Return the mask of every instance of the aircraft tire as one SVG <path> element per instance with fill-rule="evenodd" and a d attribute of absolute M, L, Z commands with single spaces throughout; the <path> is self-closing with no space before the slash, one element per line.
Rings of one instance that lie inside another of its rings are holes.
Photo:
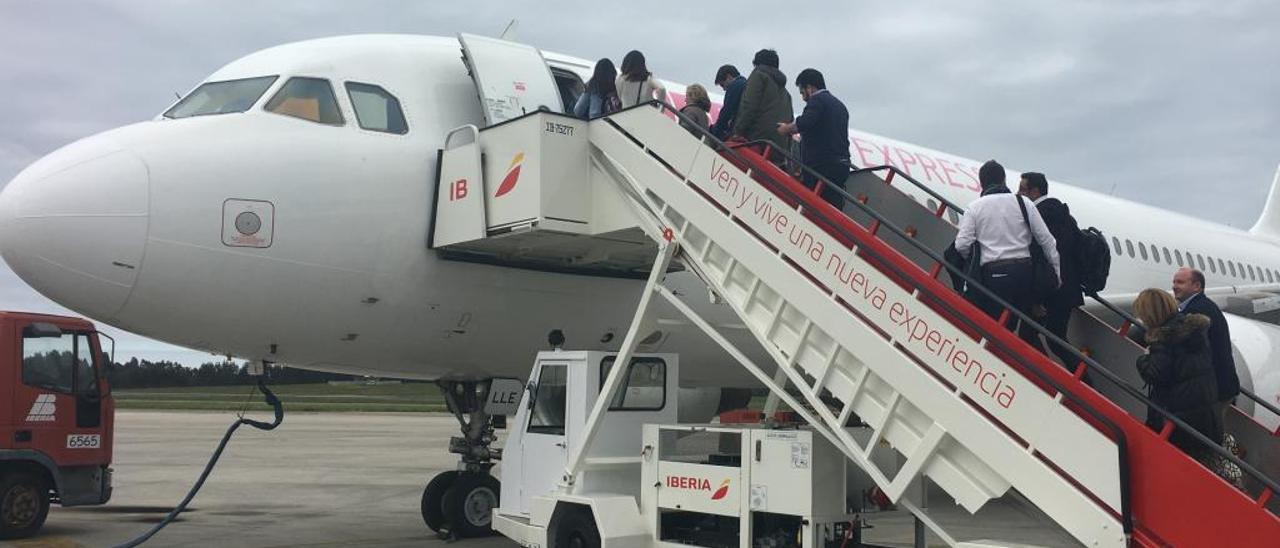
<path fill-rule="evenodd" d="M 475 538 L 493 535 L 492 524 L 493 510 L 499 506 L 500 488 L 499 481 L 487 473 L 472 473 L 468 472 L 459 474 L 458 478 L 446 491 L 443 501 L 443 511 L 449 532 L 456 538 Z"/>
<path fill-rule="evenodd" d="M 445 523 L 445 515 L 443 509 L 443 501 L 448 490 L 458 478 L 459 472 L 455 470 L 451 470 L 439 473 L 429 481 L 424 490 L 421 501 L 421 512 L 424 522 L 432 531 L 440 532 Z"/>
<path fill-rule="evenodd" d="M 0 477 L 0 539 L 4 540 L 25 538 L 36 534 L 46 520 L 50 506 L 49 488 L 43 478 L 23 470 L 15 470 Z"/>

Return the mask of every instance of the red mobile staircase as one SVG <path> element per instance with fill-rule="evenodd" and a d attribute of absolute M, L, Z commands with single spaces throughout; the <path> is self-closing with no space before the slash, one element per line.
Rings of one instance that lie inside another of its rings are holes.
<path fill-rule="evenodd" d="M 643 105 L 588 122 L 583 131 L 557 132 L 556 148 L 571 138 L 584 139 L 590 156 L 590 181 L 612 180 L 653 240 L 679 245 L 677 257 L 733 309 L 805 401 L 796 411 L 870 475 L 882 490 L 921 515 L 904 497 L 909 484 L 926 475 L 971 513 L 1013 488 L 1083 544 L 1101 546 L 1280 546 L 1274 467 L 1254 466 L 1212 445 L 1214 450 L 1243 467 L 1250 479 L 1245 493 L 1233 487 L 1167 442 L 1177 420 L 1155 433 L 1133 414 L 1150 403 L 1119 374 L 1098 360 L 1131 360 L 1134 350 L 1124 339 L 1127 321 L 1115 328 L 1088 314 L 1074 329 L 1098 340 L 1069 371 L 1020 339 L 1005 326 L 1019 314 L 1007 308 L 993 320 L 938 279 L 947 270 L 940 252 L 955 236 L 943 213 L 959 209 L 892 167 L 861 169 L 851 174 L 843 210 L 835 208 L 766 157 L 781 152 L 728 146 L 698 129 L 667 104 Z M 536 223 L 486 229 L 483 220 L 477 228 L 444 227 L 453 236 L 437 246 L 450 253 L 482 253 L 486 262 L 527 234 Z M 472 143 L 443 150 L 441 181 L 479 174 L 485 133 L 523 136 L 518 119 L 474 132 Z M 873 465 L 868 455 L 883 441 L 900 451 L 906 462 L 892 475 Z M 894 186 L 895 179 L 907 179 L 937 205 L 930 211 Z M 528 114 L 529 135 L 540 135 L 556 113 Z M 445 203 L 438 194 L 432 240 L 441 237 L 435 225 L 463 215 L 440 213 Z M 871 427 L 871 438 L 858 438 L 848 426 L 855 417 Z M 483 176 L 486 200 L 503 172 Z M 1086 371 L 1104 388 L 1101 393 L 1080 380 Z M 502 137 L 522 140 L 514 150 L 533 149 L 525 137 Z M 564 117 L 562 125 L 579 127 L 583 122 Z M 483 217 L 487 202 L 471 209 Z"/>

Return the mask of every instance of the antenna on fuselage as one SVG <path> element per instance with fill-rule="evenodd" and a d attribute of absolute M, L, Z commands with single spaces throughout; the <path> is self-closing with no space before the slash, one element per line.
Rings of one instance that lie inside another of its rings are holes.
<path fill-rule="evenodd" d="M 518 30 L 518 19 L 513 18 L 504 29 L 499 38 L 503 40 L 510 40 L 514 41 L 516 38 L 516 34 Z"/>

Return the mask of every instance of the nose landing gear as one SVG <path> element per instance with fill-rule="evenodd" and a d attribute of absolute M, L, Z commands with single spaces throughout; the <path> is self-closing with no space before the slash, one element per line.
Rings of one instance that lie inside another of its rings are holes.
<path fill-rule="evenodd" d="M 442 472 L 430 480 L 424 490 L 421 501 L 421 512 L 425 524 L 442 537 L 456 539 L 488 536 L 493 534 L 491 527 L 493 510 L 498 507 L 500 499 L 500 482 L 489 473 L 496 460 L 501 460 L 501 450 L 489 447 L 496 438 L 494 430 L 506 418 L 502 416 L 493 417 L 484 412 L 484 405 L 491 385 L 491 381 L 439 381 L 439 385 L 443 392 L 449 409 L 460 423 L 462 436 L 451 437 L 449 451 L 460 456 L 459 469 Z"/>

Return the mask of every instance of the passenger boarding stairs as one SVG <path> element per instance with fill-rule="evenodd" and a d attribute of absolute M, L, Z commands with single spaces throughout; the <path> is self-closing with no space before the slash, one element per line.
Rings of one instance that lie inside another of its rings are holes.
<path fill-rule="evenodd" d="M 718 298 L 734 310 L 778 367 L 772 374 L 761 369 L 665 287 L 651 284 L 652 292 L 666 298 L 863 469 L 889 497 L 909 509 L 950 544 L 957 542 L 910 497 L 924 475 L 971 513 L 1014 489 L 1079 542 L 1091 546 L 1275 546 L 1280 538 L 1280 521 L 1270 504 L 1276 478 L 1249 467 L 1255 491 L 1241 493 L 1186 456 L 1125 409 L 1078 380 L 1086 368 L 1109 380 L 1116 376 L 1092 358 L 1081 355 L 1074 374 L 1021 341 L 1005 327 L 1011 312 L 991 320 L 941 281 L 940 248 L 950 242 L 955 228 L 943 218 L 947 203 L 930 212 L 892 186 L 893 170 L 858 170 L 850 177 L 851 198 L 842 213 L 756 151 L 743 147 L 732 149 L 703 133 L 686 130 L 671 107 L 651 103 L 588 122 L 542 111 L 481 130 L 469 127 L 451 132 L 442 155 L 431 246 L 450 257 L 530 268 L 636 275 L 656 266 L 666 272 L 671 257 L 700 277 Z M 1122 340 L 1124 327 L 1114 329 L 1092 318 L 1085 327 L 1096 340 Z M 872 454 L 885 443 L 903 457 L 896 470 L 878 466 Z M 1123 396 L 1141 401 L 1141 393 L 1130 386 Z"/>

